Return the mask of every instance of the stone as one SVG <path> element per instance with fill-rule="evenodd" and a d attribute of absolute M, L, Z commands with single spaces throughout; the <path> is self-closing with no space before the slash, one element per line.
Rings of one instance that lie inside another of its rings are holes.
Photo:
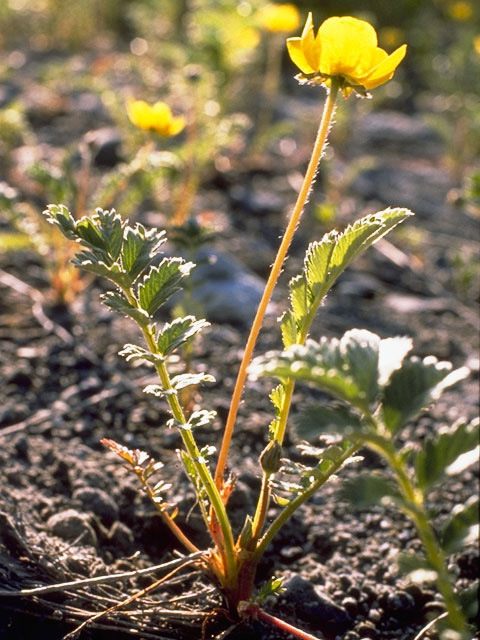
<path fill-rule="evenodd" d="M 389 162 L 383 160 L 360 171 L 349 187 L 353 195 L 361 197 L 368 201 L 372 200 L 377 201 L 383 207 L 405 207 L 411 210 L 417 215 L 425 219 L 430 219 L 437 216 L 443 216 L 453 210 L 446 203 L 447 194 L 454 185 L 451 177 L 444 170 L 423 165 L 413 168 L 407 168 L 396 166 Z"/>
<path fill-rule="evenodd" d="M 352 625 L 352 619 L 346 609 L 333 602 L 328 596 L 316 589 L 312 583 L 298 575 L 295 575 L 285 583 L 285 597 L 294 605 L 296 615 L 307 622 L 314 623 L 320 631 L 333 636 L 344 633 Z"/>
<path fill-rule="evenodd" d="M 388 153 L 410 157 L 437 157 L 443 153 L 444 147 L 443 141 L 436 130 L 422 121 L 420 117 L 389 111 L 370 113 L 357 122 L 352 129 L 352 137 L 349 142 L 350 149 L 357 155 L 366 153 L 383 154 Z"/>
<path fill-rule="evenodd" d="M 195 259 L 197 266 L 192 273 L 192 286 L 194 302 L 200 306 L 208 320 L 219 323 L 228 323 L 238 326 L 250 326 L 253 319 L 265 285 L 263 280 L 245 268 L 241 264 L 224 254 L 208 249 L 203 249 Z"/>
<path fill-rule="evenodd" d="M 84 487 L 76 490 L 73 494 L 73 498 L 79 501 L 83 508 L 91 512 L 97 516 L 104 525 L 109 526 L 118 519 L 118 507 L 114 500 L 104 490 L 93 487 Z"/>
<path fill-rule="evenodd" d="M 73 542 L 77 540 L 82 544 L 97 547 L 97 537 L 90 523 L 87 515 L 74 509 L 68 509 L 55 514 L 48 519 L 47 524 L 47 528 L 51 534 L 69 542 Z"/>

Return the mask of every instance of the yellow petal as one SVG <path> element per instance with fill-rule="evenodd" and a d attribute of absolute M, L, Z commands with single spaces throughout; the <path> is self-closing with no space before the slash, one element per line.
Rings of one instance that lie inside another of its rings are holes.
<path fill-rule="evenodd" d="M 186 124 L 186 119 L 181 116 L 177 117 L 173 117 L 171 121 L 169 126 L 168 135 L 173 136 L 178 134 L 185 128 Z"/>
<path fill-rule="evenodd" d="M 397 67 L 405 56 L 407 48 L 407 44 L 404 44 L 387 57 L 375 67 L 373 69 L 368 75 L 359 82 L 361 84 L 367 89 L 372 89 L 377 87 L 391 79 Z"/>
<path fill-rule="evenodd" d="M 371 52 L 377 47 L 377 38 L 375 30 L 368 22 L 347 16 L 345 17 L 333 17 L 326 20 L 321 26 L 316 39 L 322 43 L 322 48 L 320 60 L 320 71 L 333 75 L 348 75 L 355 76 L 359 72 L 363 74 L 367 70 L 370 60 Z"/>
<path fill-rule="evenodd" d="M 131 122 L 136 126 L 143 129 L 147 129 L 150 127 L 151 119 L 151 107 L 145 102 L 141 100 L 132 100 L 127 103 L 127 114 Z"/>
<path fill-rule="evenodd" d="M 303 73 L 310 74 L 315 71 L 310 65 L 307 60 L 304 53 L 302 45 L 302 39 L 299 37 L 287 38 L 287 48 L 291 59 L 294 63 Z"/>
<path fill-rule="evenodd" d="M 312 13 L 309 12 L 305 26 L 301 36 L 303 52 L 308 63 L 315 71 L 318 71 L 320 52 L 320 43 L 315 39 L 314 31 Z"/>

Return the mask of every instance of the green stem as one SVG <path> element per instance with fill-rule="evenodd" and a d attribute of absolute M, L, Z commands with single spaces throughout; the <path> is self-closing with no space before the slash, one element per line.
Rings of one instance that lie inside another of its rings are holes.
<path fill-rule="evenodd" d="M 309 164 L 298 197 L 274 262 L 255 316 L 239 370 L 226 423 L 215 474 L 215 481 L 218 487 L 222 485 L 226 462 L 242 394 L 247 376 L 247 371 L 262 324 L 266 310 L 279 276 L 286 256 L 309 194 L 327 139 L 335 109 L 335 102 L 339 88 L 339 81 L 334 77 L 325 103 L 321 120 Z"/>
<path fill-rule="evenodd" d="M 201 455 L 191 430 L 187 429 L 180 429 L 183 444 L 193 463 L 207 494 L 221 529 L 223 537 L 225 566 L 228 575 L 233 579 L 236 574 L 236 569 L 233 534 L 226 510 L 219 492 L 214 482 L 211 474 L 206 464 L 200 461 Z M 166 395 L 169 406 L 175 420 L 182 424 L 187 424 L 187 420 L 179 401 L 176 393 L 170 393 Z M 155 366 L 163 388 L 172 392 L 173 388 L 168 371 L 164 361 L 156 361 Z M 140 327 L 151 354 L 158 354 L 153 327 L 149 325 Z M 123 291 L 132 306 L 138 307 L 137 300 L 131 291 L 125 288 Z M 208 528 L 210 523 L 206 522 Z"/>
<path fill-rule="evenodd" d="M 424 547 L 428 560 L 437 573 L 437 586 L 443 597 L 451 626 L 461 633 L 467 635 L 467 625 L 466 620 L 455 595 L 447 568 L 444 553 L 438 541 L 425 509 L 423 496 L 420 490 L 414 486 L 408 474 L 401 456 L 392 448 L 376 444 L 375 448 L 377 448 L 386 460 L 396 476 L 402 493 L 407 502 L 407 513 L 413 521 Z"/>
<path fill-rule="evenodd" d="M 351 444 L 341 457 L 336 462 L 332 462 L 331 467 L 316 480 L 312 484 L 308 489 L 297 496 L 285 507 L 270 525 L 258 544 L 256 549 L 252 556 L 251 562 L 258 562 L 273 538 L 298 508 L 310 498 L 332 475 L 336 473 L 343 463 L 355 453 L 361 445 L 356 442 Z"/>

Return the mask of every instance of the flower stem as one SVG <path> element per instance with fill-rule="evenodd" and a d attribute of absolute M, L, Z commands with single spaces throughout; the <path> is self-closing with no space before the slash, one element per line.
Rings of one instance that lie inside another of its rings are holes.
<path fill-rule="evenodd" d="M 325 102 L 322 116 L 312 153 L 299 194 L 274 262 L 254 319 L 239 369 L 225 428 L 215 473 L 215 481 L 218 487 L 222 484 L 229 449 L 241 398 L 247 375 L 247 369 L 252 357 L 254 348 L 262 325 L 266 310 L 279 276 L 286 256 L 309 194 L 325 146 L 335 110 L 335 102 L 339 87 L 338 81 L 334 78 Z"/>

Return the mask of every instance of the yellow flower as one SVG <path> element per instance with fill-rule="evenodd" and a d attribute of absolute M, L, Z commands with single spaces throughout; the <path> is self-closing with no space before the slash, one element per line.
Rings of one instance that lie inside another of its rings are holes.
<path fill-rule="evenodd" d="M 448 12 L 451 18 L 457 21 L 467 21 L 472 17 L 473 13 L 473 8 L 470 2 L 468 2 L 465 0 L 458 0 L 451 3 L 448 7 Z"/>
<path fill-rule="evenodd" d="M 262 27 L 268 31 L 275 32 L 290 32 L 296 30 L 300 23 L 300 18 L 298 10 L 294 4 L 268 4 L 259 11 L 259 20 Z"/>
<path fill-rule="evenodd" d="M 353 89 L 362 94 L 371 89 L 375 88 L 391 79 L 397 67 L 406 54 L 406 44 L 402 45 L 389 55 L 382 49 L 377 46 L 377 35 L 373 26 L 367 22 L 353 17 L 332 17 L 323 22 L 315 37 L 312 16 L 309 12 L 302 36 L 287 39 L 287 46 L 291 59 L 300 69 L 307 80 L 330 85 L 332 76 L 339 78 L 343 93 L 347 96 Z"/>
<path fill-rule="evenodd" d="M 475 37 L 473 42 L 476 53 L 480 56 L 480 35 Z"/>
<path fill-rule="evenodd" d="M 151 105 L 142 100 L 132 100 L 127 103 L 127 113 L 130 120 L 134 125 L 144 130 L 153 130 L 165 137 L 177 135 L 183 130 L 186 124 L 185 118 L 180 116 L 178 117 L 173 116 L 170 107 L 163 102 L 157 102 Z"/>

